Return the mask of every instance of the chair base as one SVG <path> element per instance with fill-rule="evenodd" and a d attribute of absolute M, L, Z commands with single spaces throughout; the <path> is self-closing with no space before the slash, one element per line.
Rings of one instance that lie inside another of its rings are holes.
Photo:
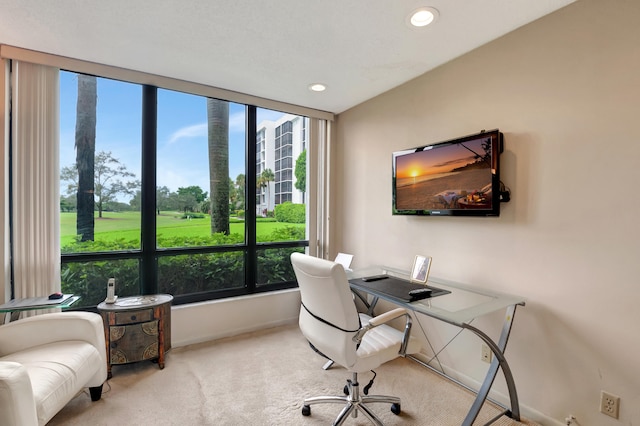
<path fill-rule="evenodd" d="M 325 403 L 331 403 L 346 404 L 332 425 L 336 426 L 342 425 L 349 415 L 356 417 L 359 411 L 374 424 L 378 426 L 384 426 L 381 421 L 371 410 L 366 404 L 371 403 L 388 403 L 392 404 L 391 411 L 397 415 L 401 413 L 401 403 L 400 398 L 392 396 L 378 395 L 361 395 L 359 389 L 359 384 L 357 378 L 357 373 L 353 373 L 353 379 L 347 381 L 347 385 L 344 392 L 349 394 L 345 396 L 323 396 L 308 398 L 304 400 L 302 411 L 303 416 L 308 416 L 312 413 L 310 407 L 312 404 Z"/>

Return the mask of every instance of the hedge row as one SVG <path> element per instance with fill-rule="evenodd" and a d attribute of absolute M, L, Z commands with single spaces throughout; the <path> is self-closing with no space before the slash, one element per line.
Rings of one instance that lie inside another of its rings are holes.
<path fill-rule="evenodd" d="M 286 202 L 275 206 L 275 217 L 278 222 L 289 223 L 305 223 L 306 217 L 305 208 L 305 204 L 295 204 L 290 202 Z"/>
<path fill-rule="evenodd" d="M 171 256 L 160 256 L 158 260 L 158 292 L 176 295 L 245 287 L 245 259 L 243 250 L 229 252 L 205 254 L 190 254 Z M 62 264 L 61 271 L 62 291 L 82 296 L 76 306 L 94 306 L 103 301 L 106 295 L 106 284 L 110 277 L 116 278 L 116 294 L 121 297 L 137 295 L 141 293 L 139 270 L 139 259 L 106 260 L 87 262 L 72 262 Z M 289 256 L 294 251 L 303 251 L 303 248 L 272 248 L 258 251 L 257 285 L 291 281 L 295 279 L 291 266 Z M 162 247 L 197 247 L 205 245 L 229 245 L 239 243 L 237 235 L 226 236 L 221 233 L 208 237 L 173 237 L 162 242 Z M 63 248 L 65 252 L 84 252 L 121 251 L 139 248 L 139 241 L 126 241 L 104 242 L 92 242 L 74 243 Z M 304 229 L 291 226 L 279 229 L 270 235 L 267 241 L 287 241 L 304 239 Z"/>

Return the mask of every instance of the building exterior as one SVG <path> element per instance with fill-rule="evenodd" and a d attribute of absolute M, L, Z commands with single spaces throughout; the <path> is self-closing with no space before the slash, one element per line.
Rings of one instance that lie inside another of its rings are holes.
<path fill-rule="evenodd" d="M 305 203 L 305 193 L 299 190 L 295 186 L 296 179 L 295 174 L 296 161 L 301 153 L 306 149 L 308 138 L 308 125 L 309 119 L 306 117 L 286 114 L 276 121 L 262 121 L 258 126 L 256 140 L 256 174 L 258 182 L 264 171 L 268 169 L 273 172 L 273 180 L 258 188 L 256 194 L 256 215 L 261 216 L 267 216 L 267 212 L 273 211 L 276 205 L 289 201 L 295 203 Z"/>

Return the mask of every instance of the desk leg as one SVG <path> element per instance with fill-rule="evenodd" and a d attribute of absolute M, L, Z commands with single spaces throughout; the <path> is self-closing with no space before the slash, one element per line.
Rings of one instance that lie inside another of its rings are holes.
<path fill-rule="evenodd" d="M 507 308 L 506 315 L 499 341 L 497 345 L 483 332 L 469 325 L 465 325 L 464 328 L 468 329 L 482 339 L 491 349 L 494 354 L 494 359 L 491 364 L 475 400 L 462 425 L 465 426 L 471 426 L 476 418 L 486 399 L 489 391 L 497 374 L 498 368 L 501 367 L 504 374 L 510 398 L 511 412 L 506 414 L 517 421 L 520 421 L 520 415 L 518 399 L 514 380 L 509 366 L 504 356 L 504 351 L 506 347 L 517 305 L 512 305 Z"/>
<path fill-rule="evenodd" d="M 354 300 L 356 296 L 361 302 L 367 309 L 367 310 L 366 314 L 373 317 L 373 311 L 378 300 L 378 296 L 373 296 L 372 302 L 368 302 L 367 297 L 362 294 L 358 291 L 352 290 L 353 296 L 354 294 Z"/>

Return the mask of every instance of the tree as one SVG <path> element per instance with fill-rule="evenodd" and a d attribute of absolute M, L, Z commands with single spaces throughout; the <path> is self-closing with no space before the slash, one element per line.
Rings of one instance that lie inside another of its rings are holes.
<path fill-rule="evenodd" d="M 236 210 L 245 210 L 245 203 L 246 179 L 244 174 L 239 174 L 236 178 L 235 183 L 233 186 L 233 197 L 232 195 L 231 200 Z"/>
<path fill-rule="evenodd" d="M 171 208 L 170 197 L 170 191 L 168 187 L 164 186 L 156 188 L 156 211 L 159 216 L 161 210 L 168 210 Z"/>
<path fill-rule="evenodd" d="M 295 188 L 302 192 L 306 192 L 306 166 L 307 152 L 305 148 L 300 154 L 296 161 L 295 170 L 294 172 L 296 177 Z"/>
<path fill-rule="evenodd" d="M 111 152 L 106 152 L 102 151 L 96 154 L 93 162 L 94 166 L 93 188 L 95 188 L 92 198 L 92 207 L 97 205 L 99 218 L 102 218 L 102 214 L 107 204 L 116 201 L 118 195 L 125 194 L 135 196 L 135 190 L 140 187 L 140 182 L 136 180 L 129 180 L 136 175 L 127 170 L 126 166 L 112 156 Z M 61 171 L 61 180 L 69 182 L 67 188 L 69 192 L 73 192 L 78 188 L 80 171 L 76 169 L 74 165 L 69 167 L 64 167 Z M 78 215 L 80 215 L 80 207 L 78 207 Z M 124 182 L 121 178 L 127 179 Z M 78 180 L 76 184 L 76 176 Z"/>
<path fill-rule="evenodd" d="M 269 187 L 269 183 L 275 180 L 275 176 L 272 170 L 268 168 L 262 172 L 260 176 L 260 182 L 262 187 L 263 185 L 266 189 L 267 211 L 269 211 L 270 204 Z"/>
<path fill-rule="evenodd" d="M 136 189 L 140 187 L 140 182 L 136 180 L 121 180 L 120 178 L 128 179 L 137 177 L 133 173 L 128 171 L 125 165 L 112 156 L 111 152 L 100 151 L 95 158 L 95 194 L 97 199 L 98 217 L 102 219 L 102 213 L 106 203 L 115 201 L 117 196 L 121 194 L 134 195 Z"/>
<path fill-rule="evenodd" d="M 160 212 L 178 208 L 172 202 L 171 197 L 171 193 L 168 187 L 163 186 L 156 188 L 156 214 L 160 216 Z M 137 190 L 133 197 L 130 201 L 130 208 L 136 211 L 141 211 L 142 205 L 142 197 L 141 190 Z"/>
<path fill-rule="evenodd" d="M 229 106 L 228 102 L 216 99 L 207 98 L 208 138 L 208 148 L 211 203 L 211 233 L 222 233 L 226 235 L 230 234 L 229 223 L 229 156 L 228 152 L 229 138 Z"/>
<path fill-rule="evenodd" d="M 195 212 L 198 203 L 192 193 L 176 193 L 174 201 L 178 206 L 179 210 L 185 213 L 191 212 Z"/>
<path fill-rule="evenodd" d="M 77 197 L 76 199 L 75 193 L 74 195 L 66 197 L 61 196 L 60 199 L 60 211 L 63 212 L 68 212 L 72 211 L 76 209 Z"/>
<path fill-rule="evenodd" d="M 76 152 L 76 165 L 78 178 L 77 183 L 77 210 L 76 233 L 80 235 L 81 241 L 94 241 L 94 235 L 94 165 L 96 130 L 97 90 L 97 84 L 96 77 L 78 74 L 78 86 L 76 112 L 75 144 Z"/>
<path fill-rule="evenodd" d="M 177 192 L 179 209 L 185 212 L 192 211 L 192 212 L 199 211 L 201 203 L 206 200 L 208 194 L 202 190 L 203 189 L 196 185 L 194 185 L 187 187 L 182 187 L 178 188 Z"/>

